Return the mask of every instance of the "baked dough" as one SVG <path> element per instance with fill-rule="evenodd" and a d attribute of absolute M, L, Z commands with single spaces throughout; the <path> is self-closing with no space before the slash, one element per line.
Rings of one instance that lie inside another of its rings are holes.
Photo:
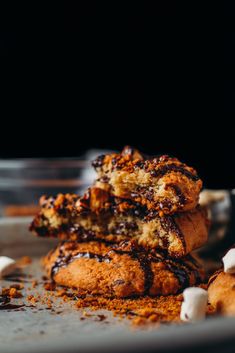
<path fill-rule="evenodd" d="M 217 311 L 219 313 L 226 316 L 235 316 L 235 274 L 231 274 L 219 271 L 210 278 L 208 288 L 208 295 L 209 301 L 214 307 Z"/>
<path fill-rule="evenodd" d="M 98 174 L 98 178 L 95 185 L 106 190 L 118 197 L 130 199 L 145 205 L 150 209 L 158 210 L 161 214 L 171 214 L 177 212 L 187 211 L 195 208 L 198 203 L 199 196 L 202 186 L 202 182 L 194 169 L 181 162 L 177 159 L 165 155 L 152 158 L 147 158 L 134 149 L 127 146 L 120 154 L 112 154 L 100 156 L 92 163 Z"/>
<path fill-rule="evenodd" d="M 160 249 L 166 250 L 170 256 L 179 258 L 184 256 L 193 250 L 201 246 L 207 241 L 208 231 L 208 225 L 207 213 L 205 209 L 198 207 L 192 211 L 170 215 L 164 215 L 160 217 L 157 211 L 150 211 L 144 206 L 137 204 L 130 200 L 125 200 L 110 196 L 107 192 L 99 188 L 93 187 L 81 198 L 75 195 L 66 194 L 66 195 L 59 194 L 56 198 L 50 197 L 42 197 L 40 202 L 41 206 L 41 210 L 34 220 L 30 229 L 40 236 L 46 236 L 57 237 L 61 239 L 67 239 L 75 241 L 101 239 L 112 242 L 119 242 L 123 240 L 135 239 L 141 245 L 147 248 Z"/>
<path fill-rule="evenodd" d="M 110 245 L 105 243 L 92 241 L 85 243 L 65 242 L 59 245 L 56 249 L 51 251 L 44 259 L 43 263 L 47 273 L 56 283 L 63 286 L 77 288 L 80 294 L 84 294 L 101 295 L 109 297 L 125 297 L 145 295 L 167 295 L 177 293 L 187 287 L 200 283 L 203 277 L 203 272 L 195 260 L 189 256 L 181 261 L 179 260 L 173 260 L 163 254 L 147 252 L 134 242 L 124 242 L 118 245 Z"/>

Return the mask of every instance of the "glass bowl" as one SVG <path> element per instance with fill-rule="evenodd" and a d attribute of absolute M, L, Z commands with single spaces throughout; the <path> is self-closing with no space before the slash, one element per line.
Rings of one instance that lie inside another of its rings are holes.
<path fill-rule="evenodd" d="M 94 173 L 88 161 L 76 158 L 67 158 L 63 159 L 28 159 L 6 160 L 0 160 L 0 216 L 27 216 L 35 214 L 38 209 L 38 201 L 41 195 L 55 195 L 59 193 L 74 193 L 81 194 L 93 181 Z"/>

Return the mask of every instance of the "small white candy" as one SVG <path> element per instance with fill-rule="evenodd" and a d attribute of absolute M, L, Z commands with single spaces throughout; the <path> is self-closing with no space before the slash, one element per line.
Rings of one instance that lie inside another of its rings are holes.
<path fill-rule="evenodd" d="M 195 287 L 191 287 L 184 290 L 183 295 L 184 300 L 182 304 L 181 309 L 180 317 L 182 321 L 191 322 L 204 319 L 205 317 L 207 305 L 208 297 L 207 291 L 201 288 Z"/>
<path fill-rule="evenodd" d="M 0 278 L 1 278 L 8 275 L 14 271 L 16 267 L 16 261 L 8 257 L 4 256 L 0 256 Z"/>
<path fill-rule="evenodd" d="M 225 273 L 229 273 L 231 274 L 235 273 L 235 249 L 230 249 L 222 259 L 224 266 L 224 271 Z"/>

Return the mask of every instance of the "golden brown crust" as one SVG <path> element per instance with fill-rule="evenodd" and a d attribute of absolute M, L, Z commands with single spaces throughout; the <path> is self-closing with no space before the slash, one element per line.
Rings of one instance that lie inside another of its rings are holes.
<path fill-rule="evenodd" d="M 137 296 L 146 294 L 153 295 L 167 295 L 177 293 L 187 286 L 200 282 L 203 277 L 203 272 L 195 261 L 190 257 L 185 258 L 184 261 L 175 261 L 166 257 L 162 254 L 153 254 L 145 251 L 132 242 L 125 242 L 118 246 L 113 246 L 98 242 L 79 243 L 67 242 L 59 246 L 45 257 L 44 264 L 48 276 L 52 276 L 56 283 L 64 286 L 77 288 L 82 294 L 103 295 L 109 297 L 124 297 Z"/>
<path fill-rule="evenodd" d="M 119 242 L 123 240 L 136 239 L 139 244 L 148 248 L 154 248 L 167 250 L 172 257 L 183 257 L 194 249 L 199 247 L 206 242 L 208 233 L 208 226 L 207 213 L 205 209 L 199 208 L 189 212 L 172 215 L 165 215 L 161 217 L 156 211 L 150 211 L 145 207 L 128 200 L 110 197 L 108 193 L 101 189 L 93 187 L 86 193 L 84 197 L 79 198 L 75 195 L 64 195 L 60 194 L 55 198 L 41 198 L 41 211 L 35 218 L 31 226 L 31 230 L 42 236 L 49 236 L 78 241 L 100 239 L 105 238 L 106 241 Z"/>
<path fill-rule="evenodd" d="M 130 199 L 145 205 L 150 209 L 158 210 L 160 213 L 168 214 L 190 210 L 196 207 L 198 203 L 199 195 L 202 186 L 202 182 L 194 169 L 181 162 L 177 159 L 165 155 L 151 159 L 143 156 L 137 151 L 126 146 L 120 154 L 112 154 L 98 157 L 93 163 L 98 175 L 98 179 L 96 182 L 96 186 L 100 187 L 118 197 Z"/>
<path fill-rule="evenodd" d="M 218 271 L 209 281 L 208 294 L 209 302 L 213 305 L 217 312 L 223 315 L 230 316 L 235 316 L 235 274 L 229 274 L 222 271 Z"/>
<path fill-rule="evenodd" d="M 191 211 L 183 213 L 179 213 L 175 218 L 174 216 L 175 222 L 183 235 L 184 241 L 185 246 L 184 255 L 189 254 L 193 250 L 199 248 L 206 243 L 208 239 L 208 235 L 209 227 L 210 223 L 208 219 L 207 209 L 205 208 L 198 207 Z M 173 252 L 173 246 L 171 246 L 171 252 Z M 177 249 L 174 250 L 177 251 Z"/>

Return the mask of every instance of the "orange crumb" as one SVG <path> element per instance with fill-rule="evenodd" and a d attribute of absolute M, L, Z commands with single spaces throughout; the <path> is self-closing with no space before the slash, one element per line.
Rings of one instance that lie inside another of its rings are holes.
<path fill-rule="evenodd" d="M 17 266 L 19 267 L 23 267 L 27 266 L 27 265 L 32 263 L 32 259 L 28 256 L 24 256 L 20 258 L 17 262 Z"/>
<path fill-rule="evenodd" d="M 53 291 L 57 288 L 56 287 L 55 283 L 49 282 L 48 282 L 44 284 L 44 289 L 48 291 Z"/>
<path fill-rule="evenodd" d="M 87 307 L 93 311 L 101 309 L 105 309 L 111 311 L 116 316 L 122 317 L 126 317 L 131 320 L 134 325 L 141 325 L 153 323 L 170 322 L 180 322 L 180 311 L 182 299 L 182 295 L 172 296 L 174 295 L 165 297 L 161 296 L 153 298 L 154 297 L 146 297 L 130 299 L 111 299 L 100 297 L 93 297 L 79 298 L 76 303 L 77 308 L 85 308 Z"/>
<path fill-rule="evenodd" d="M 69 300 L 69 298 L 66 294 L 62 296 L 62 299 L 66 302 L 70 301 Z"/>
<path fill-rule="evenodd" d="M 10 288 L 9 292 L 9 296 L 12 298 L 19 298 L 23 297 L 22 293 L 20 292 L 15 288 Z"/>
<path fill-rule="evenodd" d="M 11 298 L 22 298 L 23 296 L 21 292 L 16 289 L 16 288 L 12 286 L 12 287 L 7 288 L 3 288 L 2 291 L 2 295 L 7 296 Z"/>
<path fill-rule="evenodd" d="M 29 295 L 27 298 L 27 300 L 31 302 L 33 304 L 35 304 L 40 300 L 37 298 L 33 295 Z"/>
<path fill-rule="evenodd" d="M 52 302 L 49 298 L 46 302 L 47 305 L 50 309 L 52 306 Z"/>
<path fill-rule="evenodd" d="M 32 288 L 34 288 L 38 285 L 38 281 L 34 280 L 32 283 Z"/>
<path fill-rule="evenodd" d="M 56 291 L 56 296 L 59 297 L 64 297 L 62 296 L 66 295 L 66 290 L 65 289 L 61 289 Z"/>

